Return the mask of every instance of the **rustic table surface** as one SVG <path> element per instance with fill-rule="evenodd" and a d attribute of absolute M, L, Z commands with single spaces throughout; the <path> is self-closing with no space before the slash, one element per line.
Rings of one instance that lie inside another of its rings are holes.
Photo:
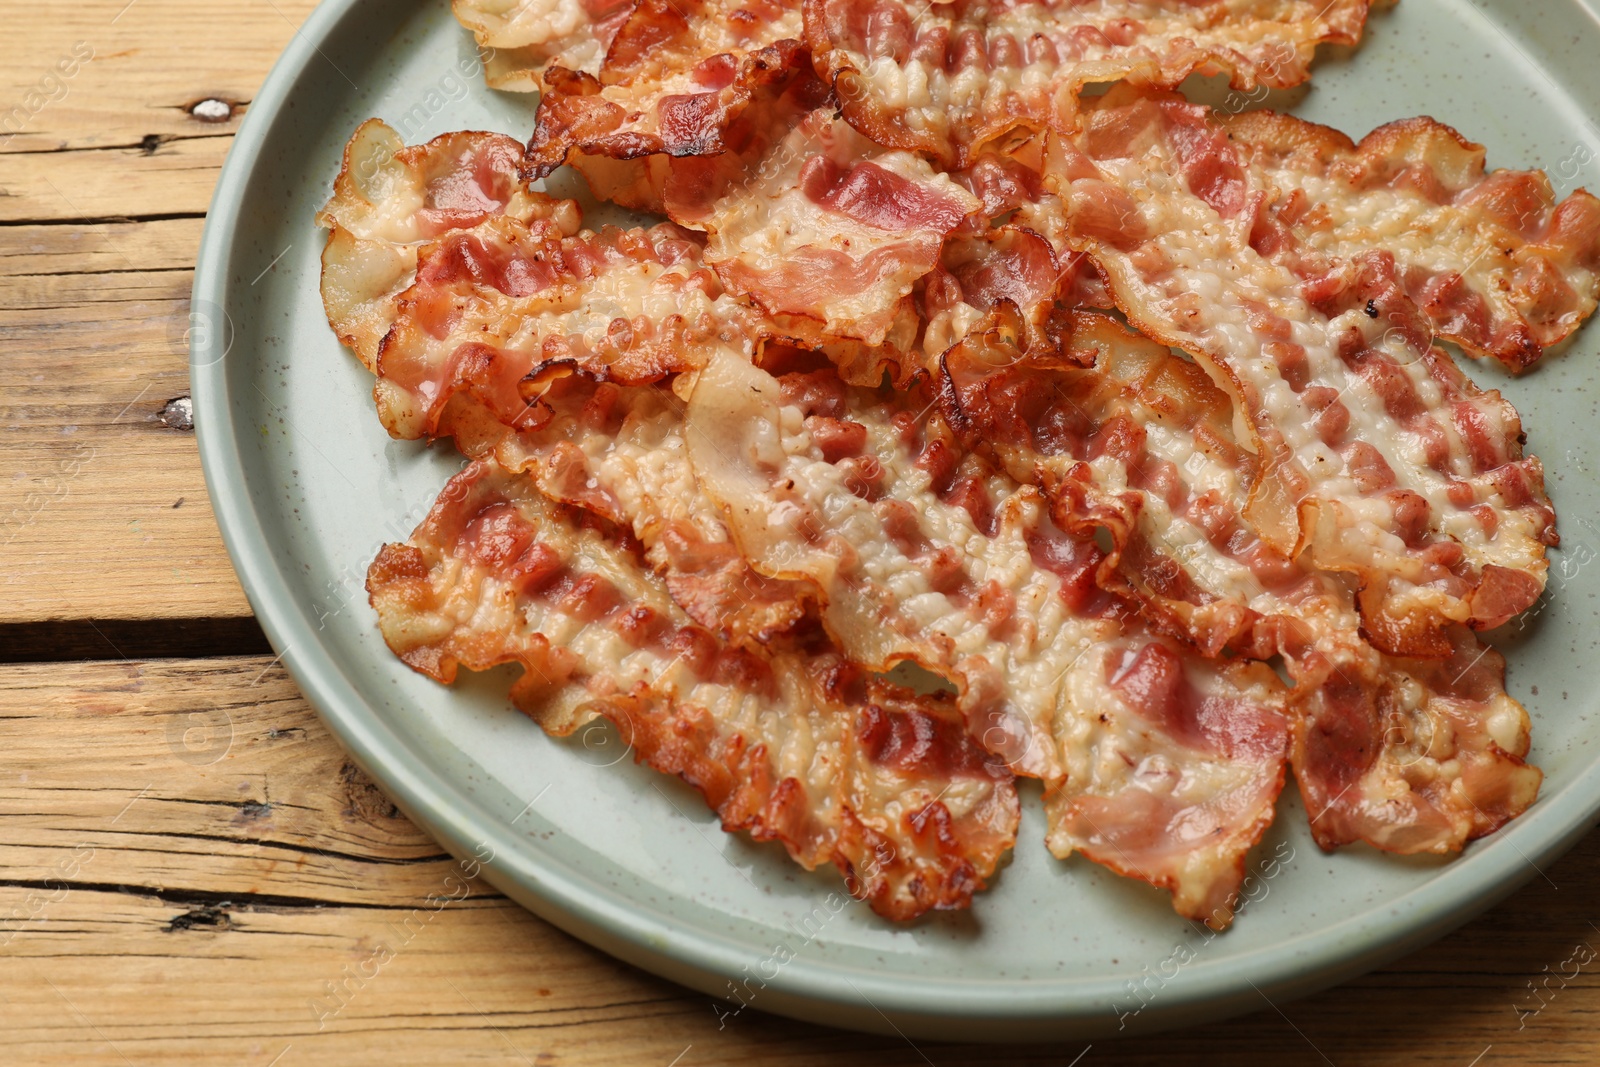
<path fill-rule="evenodd" d="M 241 0 L 218 9 L 189 0 L 86 0 L 73 4 L 8 2 L 0 26 L 0 279 L 0 1063 L 297 1065 L 317 1063 L 738 1064 L 1158 1064 L 1600 1064 L 1600 967 L 1588 945 L 1600 946 L 1600 836 L 1593 836 L 1479 921 L 1382 971 L 1302 1002 L 1268 1004 L 1247 1018 L 1153 1038 L 998 1050 L 855 1035 L 747 1012 L 721 1029 L 709 999 L 616 962 L 533 917 L 482 883 L 444 909 L 432 908 L 456 866 L 357 772 L 278 666 L 235 579 L 216 529 L 188 421 L 185 339 L 192 268 L 213 183 L 252 94 L 312 7 L 310 0 Z M 349 976 L 410 917 L 412 937 L 375 976 Z"/>

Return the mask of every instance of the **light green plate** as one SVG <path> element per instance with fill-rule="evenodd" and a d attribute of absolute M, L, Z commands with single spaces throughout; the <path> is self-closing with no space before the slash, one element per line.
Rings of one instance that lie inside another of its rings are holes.
<path fill-rule="evenodd" d="M 1256 1009 L 1348 978 L 1439 936 L 1499 900 L 1589 829 L 1600 806 L 1597 730 L 1600 592 L 1600 440 L 1596 385 L 1600 325 L 1522 381 L 1476 366 L 1479 384 L 1502 387 L 1525 415 L 1531 449 L 1544 457 L 1565 543 L 1554 555 L 1552 594 L 1520 636 L 1500 641 L 1511 663 L 1510 687 L 1534 717 L 1534 760 L 1548 773 L 1539 803 L 1515 824 L 1451 861 L 1388 858 L 1361 847 L 1326 856 L 1313 846 L 1292 787 L 1264 844 L 1236 928 L 1211 940 L 1172 913 L 1164 894 L 1081 861 L 1057 862 L 1044 849 L 1037 793 L 1029 793 L 1015 858 L 971 910 L 895 927 L 854 902 L 835 915 L 821 905 L 837 876 L 799 871 L 779 849 L 724 834 L 696 793 L 634 763 L 608 728 L 562 743 L 547 739 L 504 698 L 509 676 L 496 672 L 447 690 L 405 669 L 384 648 L 361 584 L 379 544 L 406 536 L 460 461 L 451 449 L 389 440 L 372 412 L 370 378 L 327 329 L 317 291 L 322 234 L 311 222 L 337 172 L 342 144 L 360 120 L 381 115 L 414 142 L 463 127 L 529 134 L 534 102 L 484 88 L 470 41 L 440 1 L 327 0 L 301 29 L 250 107 L 215 194 L 194 283 L 193 393 L 207 482 L 235 565 L 268 636 L 335 734 L 405 811 L 459 856 L 488 856 L 488 880 L 537 913 L 608 952 L 712 995 L 738 989 L 750 1007 L 861 1029 L 954 1039 L 1016 1039 L 1150 1030 Z M 1428 113 L 1489 145 L 1491 164 L 1546 167 L 1561 191 L 1600 181 L 1600 131 L 1586 116 L 1600 111 L 1600 0 L 1408 0 L 1372 19 L 1367 46 L 1319 63 L 1314 88 L 1286 95 L 1298 113 L 1358 135 L 1389 119 Z M 739 1007 L 707 998 L 707 1014 Z"/>

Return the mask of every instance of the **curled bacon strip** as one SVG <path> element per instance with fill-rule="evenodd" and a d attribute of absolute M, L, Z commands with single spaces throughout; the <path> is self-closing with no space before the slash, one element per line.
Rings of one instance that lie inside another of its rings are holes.
<path fill-rule="evenodd" d="M 388 430 L 399 438 L 457 435 L 463 422 L 487 417 L 511 427 L 541 418 L 536 399 L 544 377 L 575 367 L 618 382 L 652 381 L 694 365 L 700 345 L 725 336 L 740 345 L 742 309 L 724 296 L 714 275 L 701 265 L 698 244 L 671 223 L 644 230 L 585 232 L 572 236 L 527 228 L 507 218 L 471 231 L 452 234 L 422 250 L 414 284 L 397 299 L 397 319 L 382 343 L 377 361 L 379 414 Z"/>
<path fill-rule="evenodd" d="M 1567 338 L 1595 308 L 1600 289 L 1600 200 L 1580 189 L 1558 205 L 1548 178 L 1540 171 L 1485 171 L 1485 149 L 1429 118 L 1410 119 L 1380 127 L 1357 144 L 1336 130 L 1264 110 L 1217 120 L 1266 194 L 1256 210 L 1251 246 L 1310 280 L 1369 249 L 1394 255 L 1399 283 L 1441 335 L 1474 354 L 1494 356 L 1516 371 L 1530 366 L 1547 348 Z"/>
<path fill-rule="evenodd" d="M 1432 341 L 1431 326 L 1405 294 L 1391 254 L 1373 250 L 1343 264 L 1313 286 L 1250 247 L 1253 178 L 1210 113 L 1173 95 L 1119 88 L 1089 106 L 1081 135 L 1060 141 L 1045 177 L 1067 206 L 1068 241 L 1092 257 L 1129 320 L 1153 338 L 1191 352 L 1230 390 L 1264 466 L 1251 491 L 1245 519 L 1266 542 L 1288 556 L 1306 549 L 1319 567 L 1356 575 L 1364 626 L 1378 647 L 1395 655 L 1443 657 L 1452 647 L 1443 631 L 1451 622 L 1492 629 L 1531 605 L 1544 585 L 1546 546 L 1557 541 L 1537 459 L 1522 456 L 1520 419 L 1498 393 L 1479 391 Z"/>
<path fill-rule="evenodd" d="M 687 620 L 616 535 L 548 502 L 525 482 L 480 461 L 456 476 L 408 543 L 386 545 L 369 571 L 368 588 L 387 643 L 411 667 L 448 684 L 462 665 L 473 671 L 513 662 L 525 670 L 512 692 L 513 700 L 553 734 L 566 734 L 597 714 L 610 719 L 641 761 L 698 787 L 730 831 L 747 831 L 758 840 L 781 840 L 793 858 L 808 869 L 831 861 L 845 875 L 848 889 L 886 917 L 908 920 L 932 908 L 965 908 L 1013 843 L 1020 810 L 1010 774 L 970 741 L 938 698 L 918 696 L 851 668 L 816 638 L 773 647 L 764 655 L 727 647 Z"/>
<path fill-rule="evenodd" d="M 1288 87 L 1304 82 L 1317 44 L 1358 42 L 1370 0 L 1249 0 L 1243 3 L 1159 3 L 1148 0 L 1096 0 L 1090 4 L 967 0 L 933 4 L 898 0 L 804 0 L 805 35 L 820 75 L 834 86 L 847 120 L 879 144 L 920 152 L 944 164 L 960 166 L 1020 131 L 1035 132 L 1061 121 L 1084 84 L 1122 80 L 1171 88 L 1193 73 L 1227 72 L 1235 88 Z"/>
<path fill-rule="evenodd" d="M 1075 850 L 1118 871 L 1169 889 L 1179 912 L 1225 926 L 1247 853 L 1268 824 L 1282 779 L 1287 742 L 1281 682 L 1266 668 L 1221 666 L 1122 624 L 1122 605 L 1095 588 L 1094 573 L 1104 557 L 1091 539 L 1071 537 L 1052 522 L 1039 492 L 961 453 L 937 417 L 919 422 L 932 406 L 926 395 L 848 388 L 831 369 L 793 371 L 777 379 L 749 362 L 719 354 L 698 373 L 685 415 L 684 436 L 700 489 L 723 509 L 732 537 L 755 569 L 771 579 L 811 584 L 823 606 L 822 621 L 850 659 L 880 671 L 908 659 L 954 682 L 970 732 L 1019 772 L 1046 779 L 1053 851 L 1064 858 Z"/>
<path fill-rule="evenodd" d="M 801 624 L 816 596 L 801 584 L 767 578 L 752 570 L 730 537 L 718 509 L 702 491 L 691 468 L 683 431 L 683 401 L 667 386 L 621 386 L 578 372 L 552 382 L 538 401 L 548 414 L 539 424 L 496 435 L 493 444 L 496 460 L 507 470 L 526 471 L 548 498 L 587 510 L 632 531 L 645 549 L 645 558 L 661 576 L 674 599 L 693 620 L 732 643 L 756 648 Z M 457 439 L 463 450 L 474 451 L 475 444 Z"/>
<path fill-rule="evenodd" d="M 800 368 L 774 380 L 734 351 L 717 350 L 697 374 L 689 410 L 666 385 L 614 385 L 578 371 L 550 382 L 539 403 L 549 414 L 540 424 L 503 431 L 491 444 L 501 464 L 528 473 L 545 494 L 629 527 L 673 598 L 696 623 L 753 647 L 766 646 L 802 619 L 808 603 L 826 599 L 825 621 L 853 662 L 881 670 L 910 658 L 960 682 L 958 708 L 975 733 L 1021 768 L 1051 781 L 1052 847 L 1063 857 L 1074 851 L 1170 890 L 1183 913 L 1225 925 L 1246 852 L 1266 826 L 1281 780 L 1285 738 L 1276 679 L 1211 665 L 1162 645 L 1162 653 L 1182 657 L 1184 674 L 1213 693 L 1244 684 L 1250 699 L 1216 707 L 1279 740 L 1274 752 L 1208 747 L 1187 724 L 1206 702 L 1129 703 L 1113 685 L 1108 665 L 1151 641 L 1117 626 L 1118 605 L 1092 589 L 1096 548 L 1053 527 L 1037 491 L 969 464 L 953 471 L 949 435 L 919 433 L 910 405 L 929 410 L 928 400 L 847 388 L 831 368 L 795 353 Z M 742 498 L 774 522 L 725 522 L 727 472 L 709 469 L 749 453 L 763 471 L 762 441 L 711 400 L 745 401 L 747 389 L 717 383 L 740 374 L 781 394 L 784 426 L 794 422 L 822 460 L 778 467 L 770 477 L 790 484 L 788 498 Z M 1093 712 L 1097 741 L 1082 752 L 1060 732 Z M 777 523 L 775 551 L 794 558 L 774 568 L 771 553 L 747 563 L 751 530 L 771 541 Z M 820 526 L 825 517 L 862 548 L 834 558 L 842 542 Z M 1064 719 L 1059 709 L 1067 692 L 1078 694 L 1077 718 Z M 1157 819 L 1170 828 L 1159 849 L 1148 836 Z M 1145 767 L 1141 775 L 1110 775 L 1105 768 Z M 1089 750 L 1105 767 L 1080 762 Z"/>
<path fill-rule="evenodd" d="M 382 120 L 370 119 L 357 129 L 345 148 L 342 168 L 334 183 L 334 195 L 318 215 L 317 223 L 331 230 L 322 258 L 321 292 L 331 327 L 370 369 L 376 366 L 378 346 L 397 316 L 397 299 L 414 279 L 418 247 L 425 242 L 502 217 L 558 233 L 576 232 L 579 220 L 577 205 L 569 200 L 555 200 L 520 183 L 516 170 L 521 147 L 504 135 L 470 132 L 445 134 L 424 145 L 409 147 Z"/>
<path fill-rule="evenodd" d="M 493 88 L 511 91 L 533 91 L 539 89 L 538 74 L 551 64 L 577 71 L 597 72 L 615 34 L 635 8 L 638 0 L 452 0 L 452 12 L 462 25 L 472 31 L 484 58 L 486 82 Z"/>
<path fill-rule="evenodd" d="M 1534 800 L 1540 775 L 1521 761 L 1528 751 L 1528 716 L 1504 691 L 1502 661 L 1459 627 L 1447 630 L 1451 656 L 1439 662 L 1384 657 L 1364 639 L 1352 595 L 1342 581 L 1274 551 L 1244 523 L 1237 503 L 1247 496 L 1259 462 L 1233 439 L 1229 398 L 1195 365 L 1099 314 L 1078 313 L 1057 356 L 1020 352 L 1004 328 L 975 332 L 943 358 L 940 406 L 963 440 L 1014 473 L 1035 478 L 1045 488 L 1055 521 L 1064 529 L 1108 533 L 1111 550 L 1094 574 L 1099 585 L 1137 602 L 1148 620 L 1214 656 L 1231 651 L 1263 660 L 1281 654 L 1296 684 L 1290 699 L 1295 741 L 1292 761 L 1318 841 L 1328 848 L 1357 839 L 1398 852 L 1452 851 L 1524 810 Z"/>
<path fill-rule="evenodd" d="M 854 342 L 908 353 L 914 344 L 918 323 L 911 295 L 914 284 L 937 265 L 945 240 L 981 203 L 968 191 L 911 154 L 877 148 L 823 108 L 804 117 L 747 176 L 718 200 L 704 224 L 710 233 L 705 257 L 730 289 L 752 301 L 775 319 L 779 329 L 814 343 Z M 883 371 L 864 376 L 875 383 Z"/>
<path fill-rule="evenodd" d="M 712 156 L 731 147 L 726 133 L 759 93 L 786 80 L 801 53 L 799 12 L 788 5 L 767 0 L 640 0 L 617 32 L 597 73 L 554 66 L 545 72 L 546 91 L 540 103 L 535 132 L 527 148 L 526 171 L 532 178 L 544 177 L 568 159 L 570 153 L 627 160 L 654 154 L 673 156 Z"/>

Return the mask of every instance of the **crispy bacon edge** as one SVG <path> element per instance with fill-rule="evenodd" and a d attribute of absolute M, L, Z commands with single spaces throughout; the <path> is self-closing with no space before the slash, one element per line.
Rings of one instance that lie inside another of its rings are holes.
<path fill-rule="evenodd" d="M 380 344 L 398 316 L 398 297 L 414 282 L 419 246 L 506 215 L 528 226 L 568 235 L 576 233 L 582 219 L 575 201 L 555 199 L 524 186 L 518 178 L 519 144 L 505 135 L 475 131 L 449 132 L 420 145 L 406 146 L 396 131 L 381 120 L 371 118 L 358 127 L 345 146 L 331 197 L 316 216 L 317 224 L 330 230 L 321 258 L 320 292 L 330 327 L 370 370 L 376 368 Z M 395 187 L 403 178 L 423 189 L 422 203 L 408 216 L 393 215 Z"/>
<path fill-rule="evenodd" d="M 1450 127 L 1427 117 L 1399 120 L 1374 129 L 1357 143 L 1339 130 L 1263 109 L 1218 117 L 1219 126 L 1250 155 L 1250 165 L 1327 176 L 1347 185 L 1353 198 L 1370 189 L 1387 189 L 1439 208 L 1459 210 L 1463 226 L 1477 213 L 1478 253 L 1457 270 L 1434 271 L 1394 246 L 1376 245 L 1400 258 L 1399 283 L 1432 324 L 1436 336 L 1452 341 L 1474 356 L 1495 358 L 1514 371 L 1525 370 L 1578 329 L 1595 308 L 1600 292 L 1600 200 L 1580 187 L 1558 204 L 1547 175 L 1540 171 L 1486 170 L 1486 150 Z M 1324 210 L 1297 188 L 1281 190 L 1283 198 L 1259 205 L 1251 241 L 1258 251 L 1287 263 L 1303 276 L 1316 269 L 1320 257 L 1307 251 L 1309 231 Z M 1464 273 L 1486 256 L 1491 267 L 1478 284 Z"/>
<path fill-rule="evenodd" d="M 1373 0 L 1331 0 L 1317 17 L 1326 27 L 1315 39 L 1288 44 L 1268 36 L 1265 43 L 1291 49 L 1292 56 L 1251 57 L 1235 49 L 1205 49 L 1181 37 L 1170 41 L 1165 59 L 1148 54 L 1132 60 L 1061 61 L 1057 75 L 1031 99 L 1013 98 L 1003 112 L 987 117 L 966 143 L 906 120 L 907 107 L 890 105 L 876 98 L 866 69 L 876 63 L 904 64 L 901 56 L 867 55 L 862 34 L 872 32 L 903 54 L 938 49 L 944 69 L 962 65 L 989 73 L 994 65 L 1017 66 L 1054 47 L 1039 35 L 1024 44 L 1010 37 L 988 42 L 972 27 L 952 40 L 945 26 L 916 38 L 914 23 L 901 0 L 877 0 L 865 5 L 852 0 L 803 0 L 805 35 L 818 75 L 834 87 L 845 119 L 878 144 L 923 153 L 947 166 L 965 166 L 987 149 L 1022 131 L 1033 133 L 1050 127 L 1058 118 L 1052 114 L 1061 98 L 1074 99 L 1087 82 L 1123 79 L 1166 88 L 1175 87 L 1191 74 L 1227 71 L 1233 89 L 1286 88 L 1305 82 L 1316 46 L 1323 43 L 1353 45 L 1359 43 Z M 1136 21 L 1112 19 L 1113 31 L 1134 34 L 1123 45 L 1131 50 L 1140 44 Z M 1109 44 L 1111 39 L 1091 25 L 1085 26 Z M 925 13 L 947 5 L 922 5 Z M 1031 6 L 1026 2 L 1002 8 Z"/>
<path fill-rule="evenodd" d="M 772 651 L 767 657 L 723 646 L 708 632 L 673 613 L 667 617 L 617 590 L 601 572 L 586 567 L 575 541 L 586 538 L 585 552 L 609 552 L 643 586 L 654 582 L 617 531 L 602 520 L 549 502 L 523 481 L 480 459 L 453 478 L 408 543 L 384 545 L 368 572 L 367 589 L 390 649 L 411 668 L 449 685 L 461 666 L 475 671 L 517 662 L 525 672 L 511 690 L 512 700 L 552 735 L 564 736 L 597 714 L 611 720 L 635 750 L 635 760 L 679 777 L 701 792 L 729 832 L 746 831 L 757 841 L 781 841 L 795 861 L 809 869 L 831 861 L 844 876 L 848 890 L 887 918 L 905 921 L 931 910 L 966 908 L 1013 845 L 1021 811 L 1011 774 L 971 741 L 938 699 L 921 696 L 853 668 L 823 644 Z M 576 654 L 535 633 L 520 641 L 503 631 L 435 634 L 412 621 L 439 603 L 438 578 L 449 588 L 471 570 L 503 583 L 500 593 L 514 598 L 547 589 L 561 598 L 553 608 L 589 625 L 606 625 L 635 647 L 656 645 L 704 679 L 748 692 L 786 655 L 789 669 L 810 681 L 818 714 L 840 717 L 836 739 L 855 761 L 841 769 L 830 804 L 839 824 L 831 831 L 813 821 L 825 798 L 809 797 L 799 779 L 778 776 L 764 744 L 718 734 L 715 715 L 659 685 L 642 681 L 625 693 L 607 683 L 604 664 L 586 673 Z M 973 779 L 988 793 L 959 821 L 938 797 L 915 810 L 881 812 L 900 832 L 893 837 L 871 826 L 875 816 L 851 802 L 850 788 L 870 788 L 872 776 L 942 781 L 959 775 Z M 589 673 L 596 682 L 587 696 L 570 692 L 574 676 Z"/>
<path fill-rule="evenodd" d="M 760 94 L 780 85 L 807 58 L 799 39 L 780 38 L 740 53 L 704 53 L 710 47 L 694 39 L 692 19 L 673 0 L 643 0 L 612 42 L 599 76 L 554 65 L 544 72 L 545 89 L 537 112 L 535 129 L 526 149 L 522 172 L 531 180 L 547 176 L 574 154 L 631 160 L 658 154 L 674 157 L 713 156 L 735 147 L 727 137 L 729 129 Z M 616 83 L 636 88 L 634 69 L 654 52 L 675 46 L 684 52 L 679 65 L 694 70 L 706 89 L 696 93 L 643 93 L 656 117 L 654 132 L 637 128 L 644 111 L 636 106 L 634 111 L 606 97 L 605 89 Z"/>

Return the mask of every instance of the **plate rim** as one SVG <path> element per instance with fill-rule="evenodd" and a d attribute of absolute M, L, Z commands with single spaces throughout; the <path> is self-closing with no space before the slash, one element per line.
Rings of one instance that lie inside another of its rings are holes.
<path fill-rule="evenodd" d="M 495 851 L 482 873 L 491 884 L 551 923 L 614 956 L 712 996 L 753 959 L 751 947 L 728 935 L 679 923 L 556 857 L 485 810 L 460 783 L 419 763 L 326 649 L 268 545 L 252 499 L 233 412 L 222 331 L 191 331 L 189 367 L 197 440 L 208 493 L 229 556 L 259 623 L 302 693 L 340 743 L 411 819 L 460 859 L 487 845 Z M 1427 943 L 1484 912 L 1530 879 L 1600 821 L 1599 758 L 1554 795 L 1543 794 L 1527 814 L 1457 857 L 1426 883 L 1368 911 L 1245 956 L 1196 964 L 1206 981 L 1178 986 L 1136 1021 L 1140 1032 L 1237 1014 L 1274 995 L 1296 997 L 1335 984 Z M 796 957 L 762 988 L 762 1010 L 887 1034 L 1023 1040 L 1108 1032 L 1126 977 L 962 981 L 957 975 L 914 979 Z M 252 100 L 223 165 L 207 214 L 191 294 L 191 308 L 227 309 L 233 289 L 230 268 L 247 186 L 278 119 L 313 61 L 328 62 L 319 47 L 343 22 L 377 0 L 322 0 L 292 38 Z M 1600 26 L 1600 0 L 1568 1 Z"/>

